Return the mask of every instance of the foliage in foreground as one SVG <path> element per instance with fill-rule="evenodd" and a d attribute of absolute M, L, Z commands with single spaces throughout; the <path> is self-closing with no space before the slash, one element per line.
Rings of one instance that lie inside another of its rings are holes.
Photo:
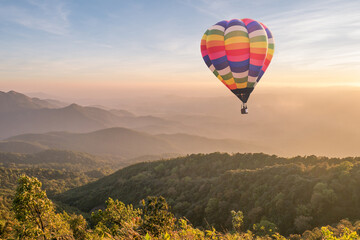
<path fill-rule="evenodd" d="M 65 212 L 60 213 L 56 212 L 54 204 L 48 199 L 45 191 L 41 189 L 41 182 L 37 179 L 23 175 L 19 179 L 11 211 L 1 211 L 0 216 L 0 239 L 77 239 L 81 240 L 90 239 L 142 239 L 146 240 L 157 239 L 167 240 L 172 239 L 245 239 L 249 240 L 256 239 L 276 239 L 281 240 L 290 239 L 294 240 L 301 239 L 329 239 L 334 240 L 359 239 L 360 221 L 352 225 L 348 220 L 343 220 L 335 227 L 326 226 L 320 229 L 316 228 L 312 231 L 307 231 L 301 235 L 290 235 L 287 239 L 276 232 L 276 226 L 271 222 L 264 220 L 253 226 L 253 231 L 242 232 L 243 219 L 244 217 L 241 211 L 231 211 L 233 230 L 229 232 L 218 232 L 213 228 L 206 230 L 195 228 L 184 218 L 177 218 L 169 211 L 169 207 L 164 197 L 149 197 L 141 201 L 142 208 L 137 209 L 132 206 L 110 198 L 106 202 L 106 209 L 93 212 L 89 223 L 80 215 L 74 214 L 70 215 Z"/>

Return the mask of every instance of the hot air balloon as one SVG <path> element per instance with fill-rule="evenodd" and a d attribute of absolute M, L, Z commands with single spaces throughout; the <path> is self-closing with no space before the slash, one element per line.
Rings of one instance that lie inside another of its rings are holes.
<path fill-rule="evenodd" d="M 202 56 L 206 64 L 216 77 L 242 101 L 242 105 L 241 114 L 247 114 L 247 102 L 255 86 L 259 82 L 270 63 L 274 52 L 274 41 L 271 31 L 263 24 L 255 20 L 244 18 L 246 19 L 235 19 L 228 21 L 224 20 L 217 23 L 208 29 L 203 36 L 201 42 L 201 50 Z"/>

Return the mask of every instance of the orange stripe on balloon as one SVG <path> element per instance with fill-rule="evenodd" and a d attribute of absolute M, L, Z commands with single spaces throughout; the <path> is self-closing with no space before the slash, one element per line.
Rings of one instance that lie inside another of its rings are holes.
<path fill-rule="evenodd" d="M 250 49 L 250 44 L 248 43 L 236 43 L 232 44 L 225 44 L 225 46 L 226 50 L 239 49 Z"/>
<path fill-rule="evenodd" d="M 207 48 L 219 46 L 224 45 L 223 42 L 224 41 L 207 41 L 206 44 Z"/>

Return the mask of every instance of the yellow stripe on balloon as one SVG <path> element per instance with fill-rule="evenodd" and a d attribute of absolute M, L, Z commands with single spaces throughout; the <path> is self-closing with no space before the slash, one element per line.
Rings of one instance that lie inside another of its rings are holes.
<path fill-rule="evenodd" d="M 222 75 L 218 75 L 217 77 L 220 81 L 224 81 L 222 77 L 220 76 Z"/>
<path fill-rule="evenodd" d="M 268 49 L 260 48 L 253 48 L 249 51 L 251 51 L 251 53 L 262 54 L 266 53 L 266 50 Z"/>
<path fill-rule="evenodd" d="M 243 82 L 245 83 L 236 83 L 237 88 L 241 89 L 242 88 L 246 88 L 247 86 L 247 82 Z"/>
<path fill-rule="evenodd" d="M 206 44 L 207 48 L 215 47 L 223 45 L 223 40 L 221 41 L 207 41 Z"/>
<path fill-rule="evenodd" d="M 225 44 L 228 45 L 228 44 L 243 43 L 247 43 L 251 42 L 249 40 L 249 38 L 241 36 L 239 37 L 232 37 L 225 40 Z"/>
<path fill-rule="evenodd" d="M 213 35 L 208 35 L 207 40 L 207 42 L 212 41 L 222 41 L 224 40 L 224 36 L 219 35 L 215 34 L 211 34 Z"/>
<path fill-rule="evenodd" d="M 267 50 L 268 45 L 269 44 L 265 41 L 263 42 L 258 42 L 250 43 L 250 48 L 266 48 Z"/>
<path fill-rule="evenodd" d="M 235 83 L 235 82 L 234 78 L 230 78 L 232 79 L 224 80 L 225 81 L 227 85 L 231 85 Z"/>

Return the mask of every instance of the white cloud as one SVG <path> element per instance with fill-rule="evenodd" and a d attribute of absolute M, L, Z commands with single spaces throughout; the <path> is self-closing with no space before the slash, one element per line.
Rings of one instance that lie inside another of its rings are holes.
<path fill-rule="evenodd" d="M 353 1 L 317 1 L 312 4 L 308 3 L 304 6 L 299 5 L 297 10 L 271 15 L 267 17 L 267 24 L 275 36 L 277 56 L 279 62 L 310 69 L 325 68 L 331 66 L 347 66 L 353 68 L 355 64 L 360 66 L 360 55 L 356 54 L 359 45 L 358 40 L 360 32 L 356 32 L 360 25 L 360 3 Z"/>
<path fill-rule="evenodd" d="M 70 12 L 66 9 L 62 2 L 58 1 L 47 1 L 29 0 L 28 3 L 34 7 L 32 8 L 26 8 L 14 5 L 1 6 L 0 11 L 0 20 L 5 21 L 12 22 L 26 27 L 32 29 L 44 31 L 52 34 L 63 35 L 67 34 L 69 25 L 68 16 Z"/>

